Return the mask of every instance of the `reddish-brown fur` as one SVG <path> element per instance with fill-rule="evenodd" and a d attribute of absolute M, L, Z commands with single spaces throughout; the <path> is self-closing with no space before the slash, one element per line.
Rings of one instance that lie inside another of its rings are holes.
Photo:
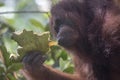
<path fill-rule="evenodd" d="M 64 0 L 54 6 L 51 10 L 52 17 L 51 18 L 51 31 L 54 36 L 58 41 L 60 45 L 64 47 L 67 51 L 71 53 L 75 66 L 75 73 L 73 74 L 68 74 L 47 66 L 43 64 L 43 56 L 39 54 L 41 52 L 33 51 L 35 52 L 31 52 L 23 59 L 24 67 L 25 67 L 23 71 L 23 72 L 27 78 L 30 78 L 27 80 L 120 80 L 120 10 L 118 5 L 117 7 L 113 1 L 114 0 Z"/>

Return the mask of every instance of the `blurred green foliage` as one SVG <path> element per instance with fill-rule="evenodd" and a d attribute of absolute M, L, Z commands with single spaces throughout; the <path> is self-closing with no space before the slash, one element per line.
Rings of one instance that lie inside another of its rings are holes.
<path fill-rule="evenodd" d="M 19 70 L 21 69 L 23 65 L 19 64 L 21 63 L 16 63 L 15 59 L 19 56 L 17 52 L 18 44 L 10 37 L 12 36 L 14 31 L 19 32 L 25 29 L 29 31 L 33 31 L 37 33 L 41 33 L 47 31 L 49 31 L 49 25 L 48 27 L 49 17 L 49 12 L 47 13 L 23 13 L 3 14 L 0 15 L 0 80 L 25 80 L 25 79 L 22 74 L 21 74 Z M 51 50 L 48 55 L 49 56 L 45 63 L 46 64 L 53 66 L 55 68 L 62 70 L 64 72 L 73 73 L 74 71 L 74 67 L 72 63 L 71 58 L 66 54 L 65 50 L 61 48 L 58 46 L 53 46 L 52 45 Z M 14 1 L 14 6 L 11 7 L 13 7 L 15 11 L 39 11 L 38 6 L 35 2 L 34 0 L 12 0 L 10 1 Z M 5 5 L 9 4 L 4 2 L 6 1 L 2 0 L 4 1 L 1 0 L 0 3 L 0 9 L 7 6 Z M 53 1 L 52 3 L 54 4 L 58 1 L 54 0 Z M 10 19 L 9 16 L 12 16 Z M 1 9 L 0 14 L 2 11 Z"/>

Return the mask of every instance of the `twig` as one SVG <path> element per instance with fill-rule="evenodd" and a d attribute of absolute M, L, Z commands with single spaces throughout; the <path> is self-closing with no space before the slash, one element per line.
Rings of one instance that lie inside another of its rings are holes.
<path fill-rule="evenodd" d="M 7 11 L 5 12 L 0 12 L 0 14 L 13 14 L 16 13 L 14 14 L 18 13 L 16 14 L 27 13 L 49 13 L 46 11 Z"/>

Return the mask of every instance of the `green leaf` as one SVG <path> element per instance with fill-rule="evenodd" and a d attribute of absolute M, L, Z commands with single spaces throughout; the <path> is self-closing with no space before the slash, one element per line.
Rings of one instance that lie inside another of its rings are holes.
<path fill-rule="evenodd" d="M 16 6 L 15 8 L 18 10 L 21 10 L 25 8 L 29 1 L 27 0 L 20 0 Z"/>
<path fill-rule="evenodd" d="M 17 71 L 23 67 L 23 64 L 21 63 L 13 63 L 13 64 L 9 66 L 7 71 L 8 73 L 12 72 Z"/>
<path fill-rule="evenodd" d="M 40 28 L 40 29 L 44 31 L 45 29 L 42 24 L 38 21 L 34 19 L 30 19 L 31 24 L 35 26 Z"/>
<path fill-rule="evenodd" d="M 17 80 L 12 73 L 8 73 L 7 76 L 8 79 L 11 80 Z"/>
<path fill-rule="evenodd" d="M 0 67 L 0 75 L 4 74 L 5 73 L 4 68 Z"/>
<path fill-rule="evenodd" d="M 46 59 L 45 64 L 52 66 L 54 64 L 54 60 L 52 59 L 48 60 L 47 61 Z"/>
<path fill-rule="evenodd" d="M 63 60 L 67 60 L 68 56 L 64 50 L 63 49 L 60 56 Z"/>
<path fill-rule="evenodd" d="M 17 56 L 16 52 L 17 54 L 17 48 L 18 46 L 16 42 L 10 38 L 8 37 L 10 36 L 4 36 L 3 38 L 4 44 L 9 54 L 16 54 Z"/>
<path fill-rule="evenodd" d="M 60 69 L 63 71 L 68 67 L 69 63 L 70 62 L 66 61 L 61 58 L 60 59 Z"/>
<path fill-rule="evenodd" d="M 72 73 L 74 70 L 74 66 L 71 62 L 70 60 L 63 60 L 61 57 L 59 61 L 60 61 L 60 69 L 65 72 Z M 69 72 L 69 70 L 70 70 L 70 71 Z"/>
<path fill-rule="evenodd" d="M 0 48 L 3 54 L 2 53 L 4 60 L 5 65 L 7 68 L 10 64 L 11 66 L 11 61 L 9 59 L 10 55 L 9 54 L 4 46 L 1 46 Z"/>
<path fill-rule="evenodd" d="M 74 71 L 74 67 L 71 67 L 71 66 L 67 68 L 62 72 L 73 73 Z"/>
<path fill-rule="evenodd" d="M 6 69 L 6 67 L 0 60 L 0 73 L 5 73 Z"/>
<path fill-rule="evenodd" d="M 14 40 L 18 42 L 17 43 L 23 48 L 19 48 L 18 51 L 19 54 L 21 58 L 20 59 L 28 52 L 31 51 L 40 51 L 44 54 L 48 52 L 49 48 L 49 35 L 50 37 L 49 32 L 45 32 L 41 34 L 36 34 L 32 32 L 34 31 L 28 31 L 24 30 L 22 33 L 18 34 L 14 34 L 13 37 Z"/>
<path fill-rule="evenodd" d="M 4 27 L 1 29 L 0 30 L 0 35 L 1 35 L 8 31 L 8 28 Z"/>
<path fill-rule="evenodd" d="M 3 5 L 5 4 L 0 2 L 0 7 L 5 6 Z"/>

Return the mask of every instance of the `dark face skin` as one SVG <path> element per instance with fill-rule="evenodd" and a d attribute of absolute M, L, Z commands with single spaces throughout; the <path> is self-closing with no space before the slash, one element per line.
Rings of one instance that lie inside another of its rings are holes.
<path fill-rule="evenodd" d="M 58 35 L 57 33 L 57 38 L 59 45 L 63 46 L 64 47 L 70 47 L 76 44 L 79 36 L 78 37 L 79 33 L 78 32 L 71 28 L 68 27 L 70 26 L 65 25 L 61 26 L 61 28 L 59 30 Z"/>
<path fill-rule="evenodd" d="M 73 21 L 70 21 L 70 19 L 55 19 L 53 18 L 52 28 L 53 26 L 52 30 L 53 29 L 52 31 L 56 34 L 54 35 L 57 40 L 59 45 L 64 47 L 65 48 L 69 48 L 77 44 L 77 42 L 79 38 L 79 30 L 77 30 L 76 26 Z"/>

